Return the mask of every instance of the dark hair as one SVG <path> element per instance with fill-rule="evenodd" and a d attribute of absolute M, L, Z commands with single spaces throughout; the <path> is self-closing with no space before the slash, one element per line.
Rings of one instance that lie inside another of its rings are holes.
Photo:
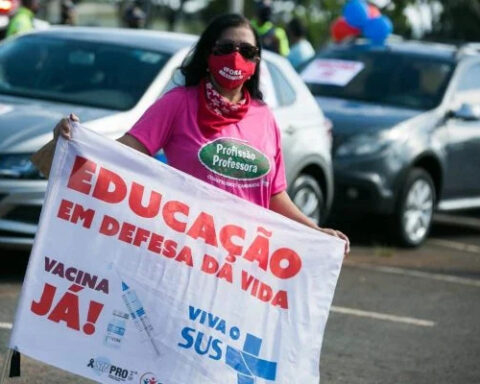
<path fill-rule="evenodd" d="M 269 3 L 262 1 L 258 4 L 257 5 L 257 9 L 256 13 L 259 20 L 262 24 L 272 20 L 272 9 Z"/>
<path fill-rule="evenodd" d="M 246 26 L 251 29 L 255 37 L 256 46 L 259 48 L 259 57 L 261 57 L 261 48 L 257 32 L 252 27 L 248 19 L 238 14 L 226 14 L 217 17 L 211 21 L 200 37 L 197 43 L 181 65 L 180 69 L 185 78 L 185 86 L 197 86 L 203 78 L 208 74 L 208 58 L 216 42 L 220 36 L 226 29 L 235 27 Z M 259 88 L 260 62 L 258 62 L 254 74 L 245 82 L 245 86 L 253 99 L 263 100 L 263 95 Z"/>
<path fill-rule="evenodd" d="M 295 18 L 293 18 L 289 23 L 287 27 L 293 36 L 298 37 L 305 37 L 306 35 L 306 30 L 305 28 L 299 19 Z"/>

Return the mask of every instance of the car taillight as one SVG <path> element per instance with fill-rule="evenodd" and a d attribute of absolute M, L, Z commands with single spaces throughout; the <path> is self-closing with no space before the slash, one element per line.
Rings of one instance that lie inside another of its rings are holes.
<path fill-rule="evenodd" d="M 18 6 L 18 1 L 14 0 L 0 0 L 0 14 L 8 15 L 14 12 Z"/>

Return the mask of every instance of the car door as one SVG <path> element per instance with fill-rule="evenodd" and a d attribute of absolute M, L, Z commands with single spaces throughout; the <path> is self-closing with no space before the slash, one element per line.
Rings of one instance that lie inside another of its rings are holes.
<path fill-rule="evenodd" d="M 265 57 L 265 62 L 270 74 L 277 100 L 277 106 L 270 106 L 282 134 L 282 144 L 288 183 L 291 184 L 300 171 L 307 165 L 318 165 L 323 162 L 326 167 L 330 167 L 330 145 L 329 126 L 330 122 L 326 120 L 311 94 L 298 75 L 288 63 L 282 63 L 280 57 Z"/>
<path fill-rule="evenodd" d="M 270 106 L 280 129 L 282 136 L 282 145 L 288 183 L 290 185 L 298 172 L 302 161 L 305 156 L 304 152 L 299 150 L 297 142 L 299 138 L 303 128 L 308 128 L 317 122 L 309 117 L 305 116 L 305 112 L 310 112 L 308 108 L 303 110 L 299 109 L 298 95 L 294 87 L 291 83 L 291 79 L 287 79 L 281 68 L 274 62 L 268 59 L 264 60 L 269 71 L 277 101 L 275 106 Z"/>
<path fill-rule="evenodd" d="M 269 91 L 271 94 L 264 95 L 265 100 L 272 111 L 282 134 L 282 145 L 284 153 L 290 148 L 290 144 L 292 133 L 292 113 L 289 109 L 289 106 L 295 101 L 296 97 L 295 91 L 283 75 L 277 66 L 267 59 L 264 59 L 264 67 L 261 72 L 265 82 L 268 82 L 270 90 Z M 270 100 L 274 100 L 273 104 Z"/>
<path fill-rule="evenodd" d="M 460 71 L 451 106 L 451 112 L 447 122 L 448 136 L 448 143 L 446 147 L 447 155 L 447 166 L 445 182 L 444 198 L 449 199 L 459 199 L 480 197 L 480 122 L 479 118 L 471 119 L 462 118 L 458 112 L 462 106 L 468 105 L 473 109 L 478 108 L 480 111 L 480 62 L 476 61 L 463 67 Z"/>

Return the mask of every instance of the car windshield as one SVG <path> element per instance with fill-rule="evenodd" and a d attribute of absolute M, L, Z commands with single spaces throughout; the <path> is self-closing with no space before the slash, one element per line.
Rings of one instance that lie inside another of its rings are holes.
<path fill-rule="evenodd" d="M 334 50 L 321 53 L 305 66 L 301 73 L 309 88 L 315 96 L 322 96 L 384 104 L 400 107 L 424 110 L 435 108 L 441 101 L 454 68 L 454 63 L 447 59 L 386 51 L 345 51 Z"/>
<path fill-rule="evenodd" d="M 132 108 L 139 100 L 169 58 L 169 54 L 118 45 L 41 36 L 30 35 L 18 38 L 0 45 L 0 93 L 36 99 L 41 99 L 116 110 L 127 110 Z"/>

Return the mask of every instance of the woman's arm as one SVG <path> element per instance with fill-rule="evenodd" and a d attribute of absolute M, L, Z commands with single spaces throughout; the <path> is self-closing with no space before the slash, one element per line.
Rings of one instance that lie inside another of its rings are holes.
<path fill-rule="evenodd" d="M 31 160 L 33 164 L 37 167 L 44 176 L 48 179 L 52 164 L 57 140 L 59 135 L 68 140 L 72 139 L 72 132 L 70 123 L 71 121 L 78 122 L 80 121 L 76 115 L 72 114 L 67 118 L 61 119 L 54 129 L 54 138 L 38 151 L 32 155 Z M 116 140 L 119 142 L 143 153 L 149 155 L 149 152 L 143 144 L 131 135 L 126 134 Z"/>
<path fill-rule="evenodd" d="M 315 223 L 304 214 L 300 210 L 293 202 L 290 198 L 286 191 L 278 193 L 272 196 L 270 200 L 270 210 L 271 210 L 282 215 L 307 226 L 315 229 L 319 228 Z"/>
<path fill-rule="evenodd" d="M 119 142 L 132 148 L 149 156 L 151 156 L 149 152 L 143 144 L 134 137 L 133 136 L 128 134 L 124 134 L 123 136 L 116 140 Z"/>
<path fill-rule="evenodd" d="M 270 198 L 270 210 L 271 210 L 293 220 L 312 228 L 321 231 L 325 233 L 342 239 L 346 241 L 345 254 L 348 254 L 350 250 L 350 245 L 348 237 L 346 235 L 339 231 L 327 228 L 321 228 L 300 211 L 298 207 L 293 203 L 286 191 L 276 194 Z"/>

